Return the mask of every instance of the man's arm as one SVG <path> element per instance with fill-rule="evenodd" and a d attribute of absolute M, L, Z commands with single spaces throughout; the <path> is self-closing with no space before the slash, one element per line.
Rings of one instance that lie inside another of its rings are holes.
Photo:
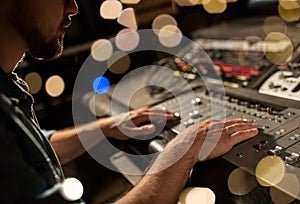
<path fill-rule="evenodd" d="M 169 143 L 165 149 L 157 158 L 146 175 L 144 177 L 132 190 L 117 202 L 119 204 L 136 204 L 141 203 L 145 204 L 149 203 L 177 203 L 180 193 L 184 186 L 195 163 L 199 161 L 199 156 L 200 152 L 208 155 L 203 158 L 204 161 L 221 155 L 228 151 L 236 144 L 242 141 L 250 138 L 258 134 L 257 126 L 250 122 L 238 119 L 221 122 L 213 122 L 207 121 L 191 126 Z M 219 132 L 220 138 L 215 141 L 215 145 L 211 152 L 205 148 L 205 141 Z M 224 130 L 222 127 L 224 124 Z M 210 126 L 211 128 L 209 133 Z"/>
<path fill-rule="evenodd" d="M 156 129 L 154 125 L 150 121 L 169 120 L 174 118 L 174 114 L 154 107 L 144 107 L 116 116 L 112 117 L 102 118 L 86 124 L 78 126 L 57 131 L 51 135 L 50 142 L 56 153 L 62 165 L 76 158 L 86 152 L 86 150 L 94 146 L 106 137 L 110 137 L 121 140 L 126 140 L 132 137 L 147 135 L 154 133 Z M 81 140 L 85 140 L 84 141 L 85 146 L 83 146 Z"/>

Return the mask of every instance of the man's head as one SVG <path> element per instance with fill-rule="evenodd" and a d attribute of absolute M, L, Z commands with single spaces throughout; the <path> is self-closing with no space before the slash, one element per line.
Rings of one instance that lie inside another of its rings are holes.
<path fill-rule="evenodd" d="M 35 58 L 50 59 L 59 55 L 60 55 L 63 49 L 63 40 L 65 31 L 69 26 L 71 22 L 71 16 L 76 15 L 78 10 L 75 0 L 11 0 L 11 7 L 8 17 L 12 27 L 14 28 L 25 41 L 28 50 Z"/>

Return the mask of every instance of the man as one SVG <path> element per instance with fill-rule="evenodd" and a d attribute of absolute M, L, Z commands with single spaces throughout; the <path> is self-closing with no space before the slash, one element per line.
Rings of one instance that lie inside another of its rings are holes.
<path fill-rule="evenodd" d="M 66 163 L 85 152 L 77 136 L 78 132 L 92 138 L 96 138 L 94 130 L 101 128 L 105 135 L 120 139 L 128 138 L 118 128 L 112 118 L 105 118 L 82 126 L 76 129 L 72 128 L 55 132 L 50 139 L 51 147 L 37 124 L 32 107 L 33 100 L 26 90 L 26 85 L 13 72 L 18 62 L 28 50 L 35 58 L 50 59 L 61 54 L 63 47 L 63 39 L 65 31 L 70 25 L 71 17 L 78 12 L 75 0 L 0 0 L 1 4 L 0 11 L 0 27 L 1 32 L 0 39 L 1 50 L 0 59 L 0 100 L 1 104 L 0 135 L 0 160 L 1 164 L 0 177 L 1 188 L 0 193 L 0 203 L 71 203 L 59 194 L 61 185 L 64 179 L 57 156 L 61 163 Z M 214 129 L 215 134 L 221 133 L 221 137 L 212 152 L 207 155 L 203 160 L 216 157 L 228 151 L 237 143 L 254 136 L 258 133 L 257 126 L 251 122 L 240 119 L 219 122 L 205 121 L 191 126 L 168 144 L 166 148 L 156 159 L 146 176 L 128 193 L 116 203 L 176 203 L 179 195 L 183 188 L 192 167 L 199 160 L 198 156 L 202 148 L 203 142 L 210 128 Z M 152 118 L 157 120 L 174 118 L 172 113 L 149 107 L 145 107 L 131 112 L 129 117 L 122 122 L 124 127 L 131 119 L 136 126 Z M 156 128 L 151 124 L 132 128 L 128 126 L 130 136 L 152 134 Z M 184 152 L 183 156 L 164 169 L 160 169 L 163 165 L 177 156 L 178 152 Z M 77 200 L 71 202 L 80 203 L 84 201 Z"/>

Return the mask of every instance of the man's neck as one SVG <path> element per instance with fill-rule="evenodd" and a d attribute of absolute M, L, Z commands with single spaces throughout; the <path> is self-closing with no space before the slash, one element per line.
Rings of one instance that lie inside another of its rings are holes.
<path fill-rule="evenodd" d="M 24 55 L 24 53 L 26 50 L 26 43 L 16 31 L 12 29 L 7 26 L 1 26 L 0 29 L 2 33 L 1 32 L 0 41 L 0 67 L 7 73 L 12 73 L 15 68 Z"/>

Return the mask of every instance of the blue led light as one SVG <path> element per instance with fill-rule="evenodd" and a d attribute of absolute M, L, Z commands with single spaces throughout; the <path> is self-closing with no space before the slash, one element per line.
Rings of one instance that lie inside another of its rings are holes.
<path fill-rule="evenodd" d="M 99 94 L 103 94 L 107 93 L 108 89 L 109 90 L 110 86 L 110 82 L 106 77 L 102 76 L 99 76 L 101 77 L 97 77 L 94 81 L 93 84 L 93 88 L 95 92 Z"/>

